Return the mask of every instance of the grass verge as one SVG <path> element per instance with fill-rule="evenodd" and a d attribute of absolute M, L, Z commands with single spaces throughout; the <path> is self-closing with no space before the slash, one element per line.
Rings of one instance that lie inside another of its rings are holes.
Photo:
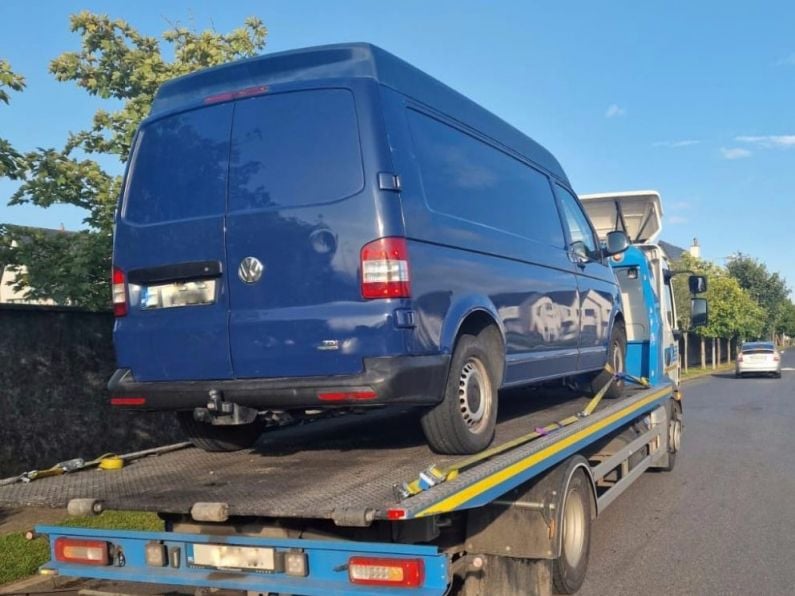
<path fill-rule="evenodd" d="M 705 368 L 697 367 L 690 367 L 686 373 L 682 370 L 681 377 L 682 380 L 688 380 L 716 373 L 725 372 L 733 370 L 735 365 L 733 361 L 729 363 L 723 363 L 718 365 L 713 369 L 710 365 Z"/>
<path fill-rule="evenodd" d="M 12 533 L 0 537 L 0 585 L 21 579 L 35 573 L 37 569 L 49 559 L 49 547 L 45 538 L 39 538 L 31 541 L 25 540 L 23 533 Z M 163 531 L 163 522 L 154 513 L 117 511 L 107 511 L 98 516 L 88 517 L 70 518 L 56 525 L 70 527 L 129 530 Z"/>

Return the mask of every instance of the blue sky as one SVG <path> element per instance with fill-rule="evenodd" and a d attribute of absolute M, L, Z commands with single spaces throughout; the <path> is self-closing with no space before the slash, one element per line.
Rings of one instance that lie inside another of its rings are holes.
<path fill-rule="evenodd" d="M 661 191 L 665 212 L 663 239 L 685 247 L 698 236 L 703 256 L 719 263 L 737 250 L 756 256 L 795 285 L 795 263 L 787 248 L 795 223 L 795 2 L 573 2 L 402 1 L 225 1 L 51 2 L 4 0 L 0 3 L 0 56 L 28 78 L 28 90 L 13 97 L 11 107 L 0 106 L 0 134 L 21 149 L 62 145 L 68 132 L 87 127 L 95 109 L 103 104 L 73 85 L 56 82 L 47 71 L 49 61 L 63 51 L 78 49 L 79 39 L 68 30 L 68 14 L 86 9 L 122 18 L 149 35 L 157 35 L 174 23 L 226 31 L 239 26 L 247 15 L 260 16 L 270 30 L 266 52 L 341 41 L 370 41 L 395 53 L 474 99 L 546 146 L 560 159 L 578 193 L 652 188 Z M 81 227 L 82 213 L 72 208 L 37 209 L 4 205 L 15 186 L 0 179 L 0 221 L 72 229 Z"/>

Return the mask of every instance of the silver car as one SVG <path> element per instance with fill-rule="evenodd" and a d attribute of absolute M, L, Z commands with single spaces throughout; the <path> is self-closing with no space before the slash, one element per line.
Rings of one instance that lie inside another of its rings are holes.
<path fill-rule="evenodd" d="M 735 372 L 735 376 L 739 377 L 749 374 L 772 374 L 780 379 L 781 375 L 781 358 L 779 353 L 772 342 L 746 342 L 742 344 L 740 353 L 737 355 Z"/>

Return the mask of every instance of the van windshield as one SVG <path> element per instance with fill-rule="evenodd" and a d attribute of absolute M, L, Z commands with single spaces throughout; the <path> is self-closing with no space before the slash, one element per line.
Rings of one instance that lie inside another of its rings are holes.
<path fill-rule="evenodd" d="M 310 205 L 336 201 L 357 193 L 365 186 L 358 128 L 352 92 L 341 89 L 324 89 L 261 96 L 177 114 L 152 122 L 141 129 L 134 150 L 124 204 L 123 218 L 133 223 L 148 224 L 224 214 L 227 204 L 230 211 Z"/>

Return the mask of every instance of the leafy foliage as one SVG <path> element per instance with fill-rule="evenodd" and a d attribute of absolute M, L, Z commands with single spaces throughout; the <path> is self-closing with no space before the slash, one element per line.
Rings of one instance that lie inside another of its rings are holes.
<path fill-rule="evenodd" d="M 9 91 L 21 92 L 25 86 L 25 78 L 16 73 L 12 70 L 10 65 L 6 60 L 0 59 L 0 101 L 6 104 L 10 103 Z M 7 140 L 0 137 L 0 177 L 6 177 L 15 178 L 17 175 L 22 165 L 20 155 Z"/>
<path fill-rule="evenodd" d="M 45 208 L 57 204 L 73 205 L 86 210 L 87 231 L 60 235 L 11 226 L 0 227 L 0 262 L 18 264 L 19 289 L 25 289 L 29 298 L 52 298 L 58 302 L 95 309 L 107 308 L 110 299 L 109 286 L 113 215 L 121 187 L 121 178 L 107 172 L 93 156 L 106 155 L 126 163 L 136 128 L 148 112 L 157 89 L 165 81 L 203 68 L 254 55 L 266 45 L 267 30 L 260 19 L 249 16 L 242 26 L 226 34 L 208 30 L 199 32 L 176 25 L 162 34 L 162 39 L 143 35 L 125 21 L 84 11 L 71 16 L 71 30 L 81 37 L 80 51 L 63 53 L 51 62 L 50 71 L 58 81 L 75 83 L 91 95 L 109 100 L 110 105 L 120 107 L 112 111 L 101 109 L 96 112 L 89 128 L 69 135 L 62 149 L 40 148 L 20 155 L 0 138 L 0 175 L 20 180 L 21 185 L 8 202 L 13 205 L 30 204 Z M 0 100 L 7 101 L 3 86 L 19 91 L 25 82 L 0 61 Z"/>
<path fill-rule="evenodd" d="M 691 329 L 689 308 L 690 300 L 686 271 L 706 275 L 708 279 L 708 290 L 704 296 L 709 301 L 709 324 L 705 327 L 695 328 L 695 332 L 704 337 L 713 337 L 730 338 L 734 337 L 749 338 L 760 337 L 765 323 L 765 312 L 747 291 L 742 288 L 736 279 L 728 275 L 726 270 L 711 263 L 697 259 L 685 253 L 679 262 L 674 265 L 673 270 L 684 272 L 673 278 L 675 299 L 679 307 L 678 316 L 680 328 L 686 331 Z"/>
<path fill-rule="evenodd" d="M 789 291 L 785 280 L 777 273 L 770 273 L 765 265 L 757 260 L 742 253 L 736 253 L 727 264 L 728 274 L 734 278 L 765 311 L 764 319 L 763 334 L 769 337 L 775 333 L 781 331 L 780 327 L 788 304 L 792 304 L 788 300 Z"/>

